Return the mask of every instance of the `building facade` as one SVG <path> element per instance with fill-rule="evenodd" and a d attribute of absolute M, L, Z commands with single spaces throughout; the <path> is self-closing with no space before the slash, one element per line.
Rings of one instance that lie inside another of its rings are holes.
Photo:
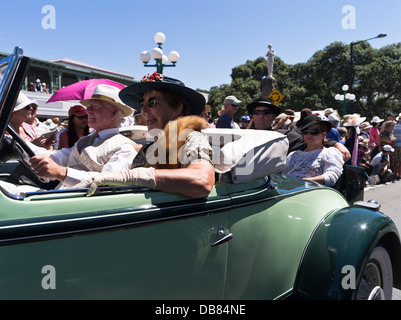
<path fill-rule="evenodd" d="M 58 117 L 64 119 L 68 117 L 68 113 L 69 107 L 78 102 L 55 102 L 47 104 L 47 100 L 50 98 L 51 94 L 64 87 L 83 80 L 104 78 L 124 84 L 128 86 L 136 82 L 133 77 L 93 66 L 77 61 L 68 58 L 48 61 L 30 57 L 31 61 L 29 69 L 21 90 L 29 97 L 38 101 L 38 116 L 42 118 L 49 118 Z M 43 89 L 45 86 L 47 90 L 39 91 L 34 91 L 32 88 L 38 81 Z M 0 52 L 0 59 L 9 55 L 8 53 Z"/>

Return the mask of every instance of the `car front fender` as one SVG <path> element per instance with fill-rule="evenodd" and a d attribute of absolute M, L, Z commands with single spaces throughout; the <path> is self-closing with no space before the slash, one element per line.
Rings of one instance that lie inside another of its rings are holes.
<path fill-rule="evenodd" d="M 357 292 L 358 286 L 371 253 L 378 244 L 385 246 L 389 253 L 392 260 L 395 286 L 398 287 L 400 283 L 400 267 L 401 247 L 397 229 L 393 221 L 382 213 L 362 208 L 348 207 L 332 213 L 322 220 L 312 236 L 302 258 L 297 276 L 294 293 L 297 298 L 306 299 L 322 299 L 345 300 L 354 299 Z M 350 283 L 348 277 L 354 277 Z"/>

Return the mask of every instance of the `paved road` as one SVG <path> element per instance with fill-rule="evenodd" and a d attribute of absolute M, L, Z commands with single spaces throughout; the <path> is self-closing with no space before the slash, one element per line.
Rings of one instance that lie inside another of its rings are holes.
<path fill-rule="evenodd" d="M 365 188 L 364 199 L 366 201 L 373 199 L 377 201 L 382 205 L 380 211 L 389 216 L 395 223 L 401 236 L 401 196 L 400 198 L 401 190 L 401 181 L 396 181 L 398 182 L 389 183 L 385 185 L 380 185 L 372 187 Z M 401 291 L 394 288 L 393 293 L 393 300 L 401 300 Z"/>

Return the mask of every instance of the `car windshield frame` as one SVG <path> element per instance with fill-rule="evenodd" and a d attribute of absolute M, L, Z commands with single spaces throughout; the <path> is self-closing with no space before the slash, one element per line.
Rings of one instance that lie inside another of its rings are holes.
<path fill-rule="evenodd" d="M 0 141 L 2 141 L 4 135 L 17 99 L 30 64 L 30 58 L 23 56 L 23 50 L 19 47 L 15 47 L 12 54 L 1 60 L 0 61 L 0 115 L 1 113 L 0 122 Z"/>

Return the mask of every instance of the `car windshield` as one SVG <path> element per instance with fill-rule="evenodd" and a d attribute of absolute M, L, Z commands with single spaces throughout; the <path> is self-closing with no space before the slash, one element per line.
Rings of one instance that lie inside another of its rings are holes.
<path fill-rule="evenodd" d="M 13 54 L 10 55 L 0 60 L 0 85 L 1 95 L 2 97 L 8 92 L 4 90 L 9 88 L 5 86 L 10 86 L 12 83 L 12 79 L 15 72 L 18 66 L 19 62 L 22 57 L 22 49 L 17 47 L 16 49 L 15 47 Z"/>

